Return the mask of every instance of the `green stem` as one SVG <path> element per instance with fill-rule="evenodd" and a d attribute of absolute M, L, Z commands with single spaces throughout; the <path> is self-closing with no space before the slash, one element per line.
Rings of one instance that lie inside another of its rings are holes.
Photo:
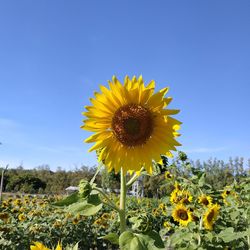
<path fill-rule="evenodd" d="M 93 187 L 93 190 L 95 190 L 99 192 L 107 201 L 107 203 L 105 202 L 102 203 L 106 203 L 104 204 L 108 205 L 115 210 L 119 212 L 119 208 L 117 207 L 116 206 L 113 202 L 103 190 L 99 188 L 95 187 Z"/>
<path fill-rule="evenodd" d="M 133 183 L 141 176 L 136 174 L 136 172 L 130 179 L 127 183 L 126 186 L 128 190 L 133 184 Z M 144 170 L 143 169 L 142 167 L 140 171 Z"/>
<path fill-rule="evenodd" d="M 121 168 L 121 175 L 120 198 L 120 208 L 119 212 L 120 222 L 120 231 L 121 235 L 125 230 L 126 232 L 126 212 L 125 208 L 126 206 L 126 173 L 123 172 L 123 168 Z"/>

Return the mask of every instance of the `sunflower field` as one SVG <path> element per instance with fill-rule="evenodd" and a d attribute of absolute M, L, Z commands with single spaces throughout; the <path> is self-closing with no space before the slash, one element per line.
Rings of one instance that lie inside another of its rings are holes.
<path fill-rule="evenodd" d="M 235 179 L 232 183 L 219 190 L 207 183 L 206 178 L 207 171 L 195 168 L 190 163 L 185 153 L 179 152 L 177 161 L 181 164 L 169 163 L 169 158 L 173 156 L 172 151 L 177 151 L 176 147 L 181 145 L 176 139 L 180 136 L 179 131 L 181 122 L 171 116 L 179 113 L 179 109 L 167 109 L 172 97 L 165 97 L 168 91 L 167 87 L 155 93 L 155 83 L 152 79 L 146 86 L 142 77 L 130 79 L 127 75 L 122 83 L 114 76 L 109 83 L 109 89 L 101 85 L 99 93 L 95 92 L 95 98 L 90 98 L 91 106 L 85 106 L 86 112 L 82 112 L 86 119 L 83 122 L 82 128 L 93 133 L 85 142 L 94 144 L 89 151 L 96 151 L 99 163 L 97 170 L 91 180 L 82 179 L 79 184 L 79 190 L 71 195 L 62 197 L 36 197 L 32 196 L 8 197 L 1 203 L 0 218 L 0 247 L 4 250 L 44 250 L 111 249 L 134 250 L 181 249 L 250 249 L 250 179 L 248 174 Z M 129 196 L 129 191 L 134 184 L 144 178 L 152 178 L 160 176 L 157 188 L 163 195 L 157 199 L 140 197 Z M 119 194 L 114 194 L 97 185 L 95 181 L 102 168 L 120 175 L 120 185 Z"/>
<path fill-rule="evenodd" d="M 127 236 L 122 249 L 248 249 L 250 244 L 250 231 L 249 227 L 250 219 L 250 177 L 243 178 L 240 183 L 235 182 L 221 190 L 215 190 L 209 185 L 205 183 L 205 173 L 192 168 L 192 174 L 186 178 L 178 176 L 178 170 L 175 165 L 168 166 L 167 171 L 158 170 L 165 165 L 157 163 L 154 167 L 154 175 L 159 175 L 163 177 L 160 188 L 166 191 L 166 196 L 160 199 L 128 197 L 127 202 L 127 208 L 126 223 L 133 233 L 138 236 L 140 244 L 138 248 L 133 247 L 133 239 Z M 46 248 L 31 248 L 34 249 L 54 249 L 60 241 L 64 249 L 119 249 L 118 243 L 122 240 L 119 236 L 119 217 L 117 212 L 105 205 L 108 198 L 118 205 L 120 201 L 117 196 L 111 194 L 103 198 L 103 206 L 96 206 L 95 210 L 84 210 L 76 212 L 69 201 L 75 194 L 66 198 L 58 196 L 45 197 L 27 196 L 15 197 L 10 196 L 5 198 L 1 205 L 0 220 L 0 249 L 13 250 L 19 250 L 30 249 L 34 242 L 40 242 Z M 149 235 L 153 240 L 149 247 L 144 245 L 144 241 Z M 186 168 L 190 168 L 189 164 L 185 159 L 182 164 Z M 68 204 L 61 206 L 61 202 L 67 200 Z"/>

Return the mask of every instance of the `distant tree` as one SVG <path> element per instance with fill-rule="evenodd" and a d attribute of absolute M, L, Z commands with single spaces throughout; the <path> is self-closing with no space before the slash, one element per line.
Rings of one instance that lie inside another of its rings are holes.
<path fill-rule="evenodd" d="M 43 189 L 43 191 L 46 187 L 46 183 L 40 179 L 31 175 L 26 175 L 26 174 L 24 175 L 15 177 L 10 179 L 7 185 L 6 186 L 7 191 L 19 191 L 29 193 L 36 193 L 39 189 Z"/>

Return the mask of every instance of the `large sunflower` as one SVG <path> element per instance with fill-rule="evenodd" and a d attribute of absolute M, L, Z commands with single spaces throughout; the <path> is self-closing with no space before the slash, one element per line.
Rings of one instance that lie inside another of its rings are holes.
<path fill-rule="evenodd" d="M 173 99 L 169 97 L 165 98 L 168 88 L 165 88 L 154 94 L 155 86 L 155 82 L 151 81 L 146 87 L 142 77 L 129 79 L 126 75 L 124 85 L 122 85 L 116 77 L 113 77 L 112 82 L 109 82 L 110 89 L 100 85 L 101 93 L 95 93 L 95 98 L 90 99 L 93 105 L 85 107 L 88 110 L 82 114 L 87 117 L 82 128 L 94 132 L 94 134 L 84 141 L 87 142 L 95 143 L 88 151 L 99 150 L 98 160 L 104 162 L 110 172 L 114 167 L 116 173 L 123 167 L 125 173 L 129 170 L 134 171 L 139 171 L 142 166 L 150 173 L 152 173 L 152 160 L 159 161 L 161 154 L 171 154 L 169 150 L 176 150 L 176 146 L 180 145 L 174 138 L 180 134 L 176 133 L 180 126 L 181 122 L 169 116 L 180 112 L 177 110 L 164 109 Z"/>
<path fill-rule="evenodd" d="M 216 220 L 219 213 L 220 206 L 217 204 L 215 204 L 209 208 L 204 215 L 203 220 L 204 227 L 209 230 L 212 230 L 213 229 L 213 225 L 215 221 Z"/>
<path fill-rule="evenodd" d="M 172 212 L 172 216 L 174 220 L 180 223 L 180 225 L 185 226 L 187 226 L 190 221 L 191 223 L 192 219 L 192 215 L 191 211 L 187 210 L 189 209 L 184 206 L 185 205 L 180 204 L 178 205 L 174 208 Z"/>

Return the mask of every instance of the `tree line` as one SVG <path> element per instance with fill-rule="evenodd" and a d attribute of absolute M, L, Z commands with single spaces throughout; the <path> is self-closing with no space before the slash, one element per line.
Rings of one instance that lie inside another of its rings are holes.
<path fill-rule="evenodd" d="M 178 156 L 170 162 L 164 162 L 160 164 L 155 164 L 158 169 L 158 173 L 153 176 L 145 176 L 143 179 L 144 195 L 148 197 L 160 197 L 171 191 L 160 190 L 161 183 L 164 179 L 164 171 L 170 171 L 173 176 L 178 175 L 187 178 L 191 175 L 191 170 L 203 171 L 206 172 L 206 183 L 212 186 L 215 190 L 219 190 L 226 186 L 231 184 L 235 181 L 239 182 L 243 178 L 250 175 L 250 158 L 246 163 L 242 157 L 231 158 L 226 162 L 216 159 L 211 159 L 201 162 L 200 160 L 194 161 L 188 159 L 184 153 L 180 152 Z M 6 192 L 11 192 L 51 194 L 57 194 L 64 193 L 66 188 L 70 186 L 78 186 L 80 179 L 85 179 L 90 180 L 94 175 L 96 171 L 96 166 L 91 167 L 85 166 L 68 171 L 58 167 L 56 171 L 52 171 L 48 165 L 43 165 L 32 169 L 25 169 L 22 167 L 18 167 L 14 169 L 8 169 L 4 176 L 3 191 Z M 106 189 L 112 190 L 119 189 L 120 182 L 119 174 L 116 175 L 114 172 L 108 173 L 105 168 L 96 176 L 96 181 L 97 185 L 101 185 Z"/>

